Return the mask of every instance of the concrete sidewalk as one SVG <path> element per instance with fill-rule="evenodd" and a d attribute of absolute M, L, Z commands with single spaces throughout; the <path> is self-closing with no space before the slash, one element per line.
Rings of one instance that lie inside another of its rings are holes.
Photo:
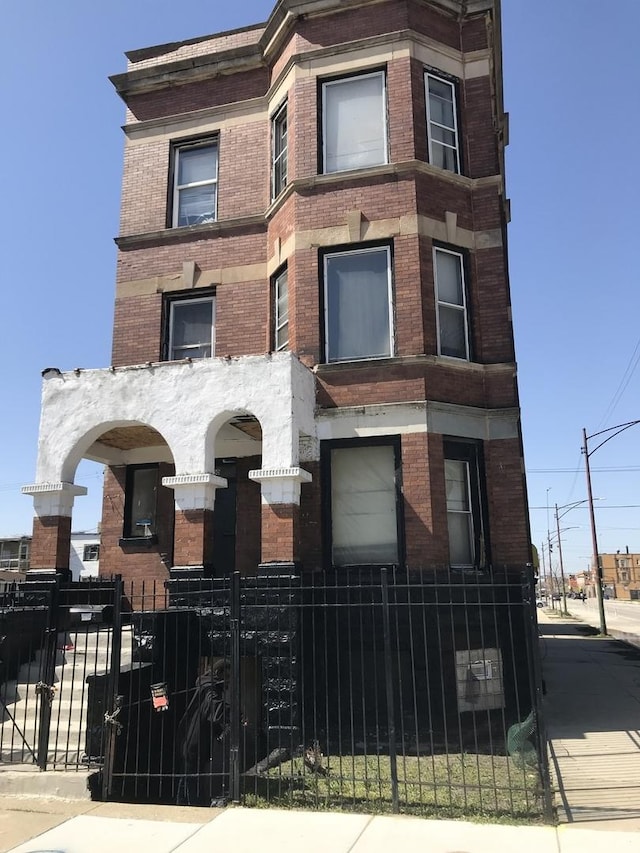
<path fill-rule="evenodd" d="M 640 832 L 604 833 L 600 831 L 569 827 L 515 826 L 432 820 L 408 817 L 231 808 L 218 810 L 88 803 L 5 802 L 0 810 L 0 850 L 16 853 L 112 853 L 118 851 L 152 850 L 157 853 L 203 853 L 210 851 L 230 851 L 236 853 L 387 853 L 391 848 L 409 851 L 484 853 L 517 850 L 522 853 L 600 853 L 603 844 L 615 845 L 616 853 L 638 853 L 640 849 Z"/>
<path fill-rule="evenodd" d="M 543 675 L 546 683 L 545 712 L 552 775 L 557 792 L 558 817 L 561 822 L 610 829 L 628 829 L 637 831 L 640 851 L 640 651 L 618 640 L 596 636 L 593 628 L 571 617 L 564 617 L 548 612 L 539 613 Z"/>

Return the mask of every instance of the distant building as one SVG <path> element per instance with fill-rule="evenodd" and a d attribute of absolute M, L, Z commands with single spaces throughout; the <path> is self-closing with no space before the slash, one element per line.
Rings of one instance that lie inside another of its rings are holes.
<path fill-rule="evenodd" d="M 627 548 L 624 552 L 619 552 L 599 555 L 603 573 L 603 592 L 613 598 L 632 600 L 640 600 L 640 553 L 629 553 Z"/>
<path fill-rule="evenodd" d="M 72 580 L 76 581 L 98 576 L 99 568 L 100 534 L 95 532 L 72 532 L 70 537 L 69 567 L 72 574 Z M 25 573 L 30 567 L 31 542 L 33 537 L 26 535 L 16 535 L 18 536 L 0 538 L 0 573 L 5 579 L 16 580 L 16 573 Z"/>
<path fill-rule="evenodd" d="M 29 567 L 31 536 L 21 535 L 16 536 L 0 538 L 0 571 L 26 571 Z"/>
<path fill-rule="evenodd" d="M 71 534 L 70 561 L 69 567 L 71 571 L 73 581 L 83 580 L 98 577 L 99 569 L 100 535 L 94 532 L 77 532 Z"/>

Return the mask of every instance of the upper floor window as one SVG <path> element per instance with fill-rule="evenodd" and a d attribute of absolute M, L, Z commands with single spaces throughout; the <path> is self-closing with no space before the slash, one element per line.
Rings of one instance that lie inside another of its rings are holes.
<path fill-rule="evenodd" d="M 428 134 L 429 156 L 430 162 L 436 166 L 456 173 L 460 173 L 460 157 L 455 84 L 449 81 L 426 71 L 425 82 Z"/>
<path fill-rule="evenodd" d="M 438 354 L 469 360 L 469 342 L 463 256 L 459 253 L 441 248 L 434 248 L 434 272 L 437 312 Z"/>
<path fill-rule="evenodd" d="M 288 287 L 288 277 L 286 268 L 273 278 L 274 332 L 274 350 L 279 351 L 288 349 L 289 341 L 289 310 Z"/>
<path fill-rule="evenodd" d="M 215 301 L 213 295 L 205 298 L 178 300 L 172 300 L 169 304 L 169 325 L 168 360 L 178 360 L 186 358 L 205 358 L 214 356 Z"/>
<path fill-rule="evenodd" d="M 207 141 L 176 146 L 174 150 L 174 176 L 172 218 L 173 227 L 211 223 L 216 220 L 217 198 L 218 150 L 217 141 Z"/>
<path fill-rule="evenodd" d="M 387 357 L 393 355 L 392 293 L 391 284 L 391 249 L 387 246 L 324 254 L 325 355 L 328 362 Z"/>
<path fill-rule="evenodd" d="M 275 199 L 285 187 L 287 183 L 287 133 L 288 129 L 287 116 L 287 105 L 286 101 L 275 114 L 272 118 L 271 123 L 272 145 L 272 199 Z"/>
<path fill-rule="evenodd" d="M 323 172 L 330 173 L 367 167 L 387 163 L 387 138 L 385 73 L 378 72 L 323 82 L 322 89 Z"/>

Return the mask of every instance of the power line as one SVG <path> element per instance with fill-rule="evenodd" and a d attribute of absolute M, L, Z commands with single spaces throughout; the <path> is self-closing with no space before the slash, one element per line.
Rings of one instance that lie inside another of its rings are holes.
<path fill-rule="evenodd" d="M 612 467 L 607 467 L 591 468 L 592 473 L 595 472 L 640 472 L 640 466 L 614 466 Z M 575 468 L 550 468 L 548 469 L 526 469 L 526 474 L 544 474 L 567 473 L 575 473 Z"/>

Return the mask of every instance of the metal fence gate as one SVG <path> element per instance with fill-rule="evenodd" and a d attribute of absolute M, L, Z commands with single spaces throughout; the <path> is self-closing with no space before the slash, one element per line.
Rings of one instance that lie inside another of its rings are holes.
<path fill-rule="evenodd" d="M 116 652 L 123 635 L 119 614 L 122 597 L 122 581 L 61 584 L 50 574 L 34 574 L 28 581 L 5 584 L 0 593 L 0 761 L 5 764 L 32 763 L 42 769 L 78 769 L 101 764 L 104 757 L 105 726 L 95 701 L 103 683 L 105 688 L 111 670 L 119 665 L 120 657 Z M 103 704 L 107 697 L 105 692 L 100 698 Z"/>
<path fill-rule="evenodd" d="M 551 806 L 541 694 L 533 577 L 512 572 L 465 573 L 448 570 L 411 573 L 385 570 L 297 575 L 273 571 L 250 577 L 172 580 L 164 584 L 124 586 L 119 579 L 105 584 L 19 585 L 4 592 L 1 602 L 2 627 L 0 708 L 3 712 L 1 761 L 31 761 L 43 768 L 94 767 L 94 796 L 112 800 L 211 806 L 223 802 L 458 817 L 473 816 L 550 819 Z M 15 649 L 13 624 L 20 623 L 21 648 Z"/>

